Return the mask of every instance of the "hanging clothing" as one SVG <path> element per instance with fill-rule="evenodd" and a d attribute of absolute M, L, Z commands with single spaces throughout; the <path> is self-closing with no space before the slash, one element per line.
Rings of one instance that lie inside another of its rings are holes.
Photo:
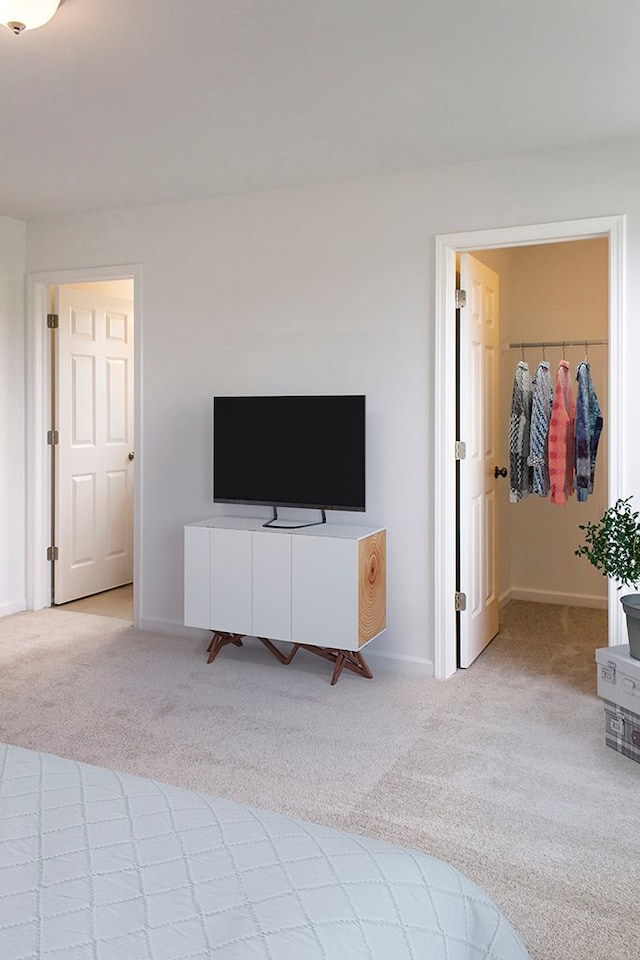
<path fill-rule="evenodd" d="M 520 361 L 515 371 L 510 418 L 509 443 L 510 475 L 510 501 L 515 503 L 526 497 L 532 491 L 532 468 L 528 465 L 532 398 L 532 388 L 529 368 L 526 362 Z"/>
<path fill-rule="evenodd" d="M 561 360 L 558 367 L 548 438 L 548 452 L 551 498 L 551 502 L 558 505 L 564 505 L 573 492 L 574 438 L 574 401 L 568 361 Z"/>
<path fill-rule="evenodd" d="M 574 449 L 575 487 L 578 501 L 585 502 L 593 491 L 596 458 L 599 440 L 603 425 L 603 417 L 593 385 L 589 363 L 584 360 L 578 367 L 576 375 L 577 385 L 577 396 L 575 418 L 575 440 Z"/>
<path fill-rule="evenodd" d="M 533 383 L 530 437 L 530 448 L 528 463 L 532 470 L 532 488 L 534 493 L 542 497 L 546 497 L 550 489 L 550 483 L 548 453 L 548 438 L 553 400 L 553 389 L 549 363 L 543 360 L 538 364 Z"/>

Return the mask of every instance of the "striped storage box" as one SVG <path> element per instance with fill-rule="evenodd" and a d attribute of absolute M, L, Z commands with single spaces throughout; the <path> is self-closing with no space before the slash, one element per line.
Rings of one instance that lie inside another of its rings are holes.
<path fill-rule="evenodd" d="M 637 762 L 640 762 L 640 715 L 605 699 L 604 703 L 605 717 L 605 741 L 606 745 Z"/>
<path fill-rule="evenodd" d="M 605 741 L 607 746 L 640 763 L 640 660 L 631 657 L 628 644 L 597 649 L 596 653 L 597 669 L 597 694 L 604 699 L 605 717 Z"/>

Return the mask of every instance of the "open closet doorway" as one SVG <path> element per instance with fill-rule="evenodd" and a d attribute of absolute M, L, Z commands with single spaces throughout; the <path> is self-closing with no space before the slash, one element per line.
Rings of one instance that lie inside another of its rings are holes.
<path fill-rule="evenodd" d="M 51 605 L 67 604 L 72 609 L 133 620 L 134 382 L 134 345 L 133 280 L 123 279 L 58 285 L 50 288 L 51 315 L 55 318 L 50 328 L 51 392 L 50 414 L 52 559 L 51 566 Z"/>
<path fill-rule="evenodd" d="M 437 238 L 436 369 L 435 385 L 434 564 L 435 598 L 434 625 L 436 678 L 447 678 L 458 666 L 457 627 L 470 610 L 457 612 L 453 602 L 464 590 L 461 558 L 469 547 L 468 539 L 457 548 L 458 523 L 456 475 L 466 466 L 453 456 L 460 453 L 456 401 L 458 382 L 456 320 L 456 273 L 462 253 L 500 266 L 505 276 L 500 275 L 501 315 L 513 317 L 511 299 L 518 299 L 514 276 L 519 272 L 523 286 L 529 270 L 529 295 L 536 284 L 535 275 L 546 259 L 557 282 L 560 259 L 590 251 L 592 257 L 606 258 L 606 282 L 600 301 L 608 331 L 598 326 L 596 338 L 583 327 L 577 336 L 570 336 L 570 325 L 578 322 L 582 290 L 590 279 L 578 270 L 571 284 L 562 283 L 565 288 L 559 306 L 570 323 L 560 330 L 558 313 L 548 309 L 546 318 L 533 309 L 533 321 L 522 310 L 513 332 L 500 331 L 500 347 L 492 358 L 510 374 L 496 381 L 496 406 L 500 411 L 513 387 L 513 368 L 519 359 L 510 344 L 525 340 L 524 333 L 518 333 L 517 323 L 541 322 L 539 335 L 528 338 L 537 342 L 581 339 L 582 346 L 564 349 L 575 376 L 575 364 L 584 358 L 584 339 L 608 339 L 605 358 L 594 353 L 603 346 L 589 347 L 589 363 L 604 363 L 604 377 L 598 376 L 597 391 L 605 412 L 606 426 L 598 453 L 600 476 L 596 481 L 605 507 L 624 494 L 623 438 L 626 428 L 624 403 L 625 389 L 622 357 L 623 311 L 624 216 L 455 234 Z M 523 596 L 530 600 L 600 606 L 607 602 L 602 593 L 602 579 L 572 552 L 580 541 L 579 524 L 588 518 L 584 512 L 576 519 L 568 514 L 563 522 L 571 531 L 571 577 L 560 587 L 544 577 L 554 563 L 538 562 L 546 549 L 555 562 L 553 541 L 526 514 L 539 507 L 560 514 L 568 509 L 540 501 L 525 503 L 523 512 L 509 518 L 514 528 L 505 551 L 503 539 L 493 561 L 494 584 L 498 602 Z M 528 530 L 525 552 L 539 535 L 543 546 L 535 569 L 524 578 L 523 569 L 513 562 L 512 537 L 523 523 Z M 608 643 L 621 643 L 623 624 L 614 584 L 608 584 Z M 523 504 L 501 503 L 508 491 L 497 484 L 510 482 L 499 474 L 495 479 L 495 513 L 498 526 L 505 508 L 519 509 Z M 500 460 L 508 437 L 508 425 L 496 435 L 496 473 L 509 464 Z M 547 351 L 554 381 L 562 346 Z M 490 596 L 486 577 L 473 587 L 479 595 Z M 486 405 L 487 393 L 475 397 L 474 416 Z M 571 504 L 568 510 L 598 509 L 593 499 L 590 504 Z M 569 247 L 578 241 L 593 241 L 591 247 Z M 543 356 L 529 356 L 535 368 Z M 474 549 L 482 551 L 488 549 L 486 540 Z M 528 247 L 539 247 L 527 260 Z M 567 244 L 553 254 L 552 246 Z"/>
<path fill-rule="evenodd" d="M 500 613 L 511 600 L 607 609 L 606 581 L 595 569 L 574 555 L 581 538 L 579 525 L 599 519 L 607 506 L 608 352 L 608 238 L 600 237 L 575 241 L 459 253 L 461 284 L 468 292 L 467 305 L 461 310 L 458 329 L 460 436 L 467 439 L 467 460 L 460 463 L 458 544 L 461 588 L 467 593 L 467 613 L 459 619 L 458 665 L 467 668 L 499 631 Z M 568 472 L 570 488 L 550 489 L 546 438 L 553 394 L 558 393 L 557 376 L 565 376 L 574 407 L 578 405 L 577 369 L 584 381 L 589 377 L 605 422 L 597 452 L 593 487 L 578 494 L 574 488 L 573 443 Z M 529 417 L 519 416 L 510 430 L 513 396 L 517 407 L 524 384 L 530 397 L 537 381 L 539 399 L 546 398 L 546 410 L 540 409 L 532 432 Z M 521 456 L 522 448 L 531 461 L 530 438 L 541 447 L 536 469 Z"/>

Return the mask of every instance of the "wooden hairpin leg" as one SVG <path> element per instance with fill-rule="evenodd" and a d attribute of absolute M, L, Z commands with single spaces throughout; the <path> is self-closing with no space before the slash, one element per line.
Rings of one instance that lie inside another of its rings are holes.
<path fill-rule="evenodd" d="M 233 644 L 237 646 L 242 646 L 242 635 L 238 634 L 225 633 L 218 631 L 214 631 L 212 637 L 211 641 L 207 650 L 208 655 L 207 664 L 211 663 L 223 647 L 228 644 Z"/>
<path fill-rule="evenodd" d="M 373 675 L 363 655 L 358 651 L 353 651 L 331 648 L 318 647 L 304 644 L 299 644 L 305 649 L 334 663 L 334 669 L 331 681 L 331 685 L 335 686 L 344 668 L 368 679 L 372 679 Z"/>
<path fill-rule="evenodd" d="M 262 637 L 257 638 L 279 661 L 284 665 L 288 665 L 292 660 L 300 646 L 299 644 L 294 644 L 288 655 L 283 654 L 275 645 L 273 642 L 266 638 Z"/>
<path fill-rule="evenodd" d="M 330 684 L 335 686 L 344 669 L 348 670 L 366 678 L 371 679 L 373 675 L 362 654 L 358 651 L 322 647 L 298 643 L 294 643 L 289 653 L 285 655 L 272 641 L 264 637 L 257 638 L 282 665 L 289 665 L 299 649 L 303 648 L 334 663 L 334 668 Z M 222 648 L 229 644 L 242 646 L 242 635 L 235 633 L 227 633 L 215 630 L 207 650 L 208 656 L 207 663 L 212 663 Z"/>
<path fill-rule="evenodd" d="M 343 669 L 347 669 L 355 673 L 368 679 L 372 679 L 373 675 L 363 655 L 358 651 L 337 651 L 336 663 L 331 682 L 332 685 L 336 683 L 341 674 Z"/>
<path fill-rule="evenodd" d="M 337 651 L 335 661 L 335 665 L 331 681 L 331 685 L 335 685 L 337 682 L 343 670 L 346 658 L 346 651 Z"/>

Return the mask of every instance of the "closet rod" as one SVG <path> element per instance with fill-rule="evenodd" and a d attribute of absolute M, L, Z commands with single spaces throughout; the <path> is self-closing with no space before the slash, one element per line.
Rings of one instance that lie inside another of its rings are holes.
<path fill-rule="evenodd" d="M 579 340 L 551 341 L 524 342 L 520 342 L 504 344 L 503 349 L 549 348 L 558 347 L 574 347 L 600 345 L 608 345 L 608 339 L 583 339 Z"/>

